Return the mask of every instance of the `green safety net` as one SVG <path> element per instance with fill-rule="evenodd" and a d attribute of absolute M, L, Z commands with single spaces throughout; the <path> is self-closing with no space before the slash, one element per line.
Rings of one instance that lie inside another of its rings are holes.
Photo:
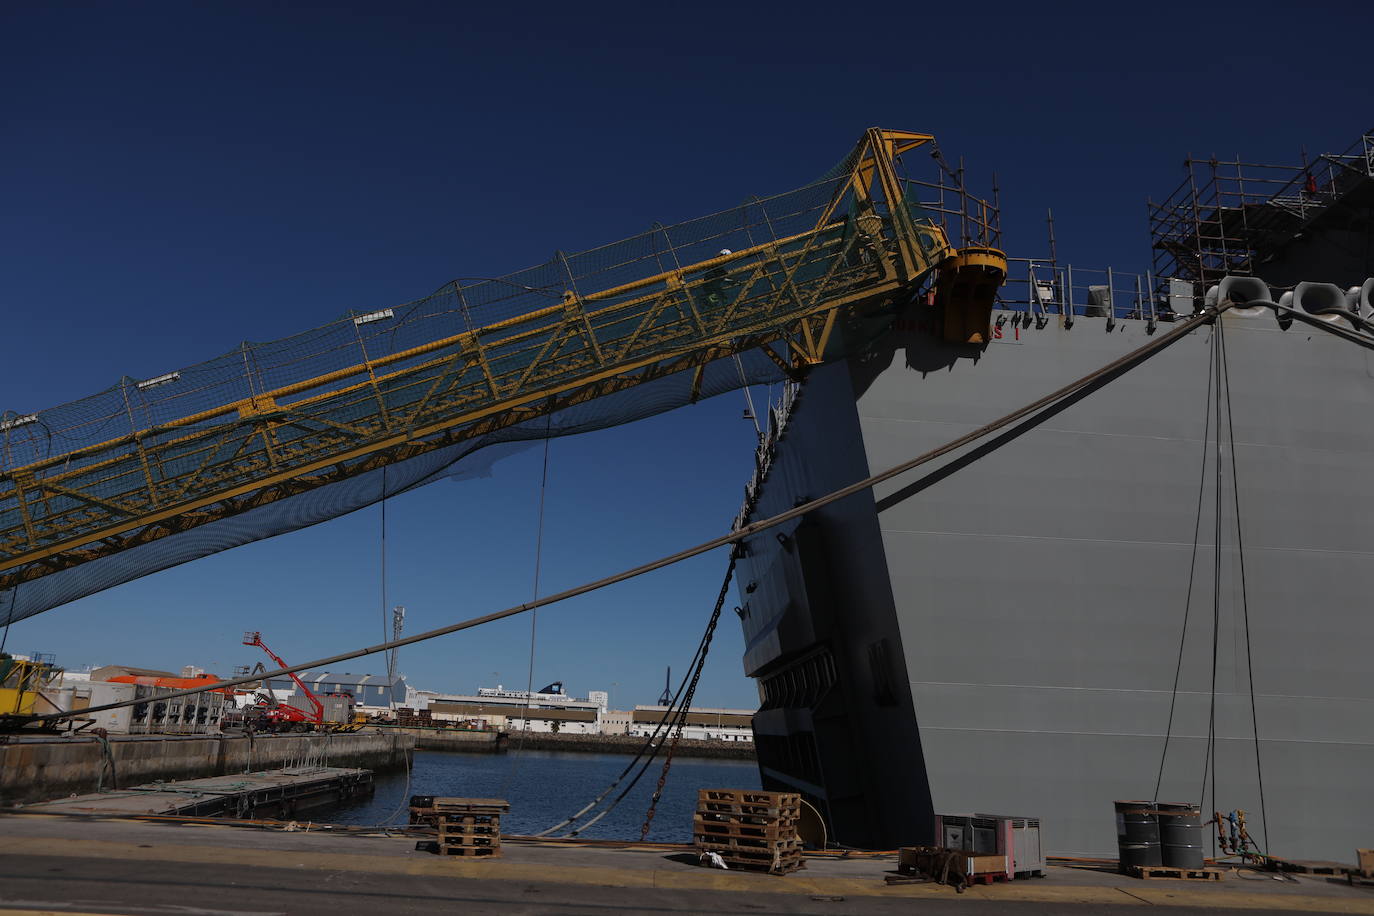
<path fill-rule="evenodd" d="M 441 478 L 475 474 L 517 443 L 618 425 L 750 384 L 780 381 L 785 371 L 754 343 L 777 337 L 798 315 L 824 301 L 858 297 L 881 281 L 881 257 L 892 257 L 901 227 L 883 203 L 861 210 L 847 189 L 857 152 L 821 179 L 804 187 L 576 254 L 557 254 L 543 264 L 500 278 L 457 280 L 420 299 L 379 311 L 353 312 L 315 329 L 276 341 L 243 344 L 220 357 L 151 379 L 125 378 L 99 394 L 48 410 L 0 414 L 0 623 L 18 620 L 121 583 L 226 549 L 325 521 Z M 918 226 L 934 224 L 910 182 L 906 210 Z M 859 337 L 850 331 L 827 356 L 838 357 Z"/>

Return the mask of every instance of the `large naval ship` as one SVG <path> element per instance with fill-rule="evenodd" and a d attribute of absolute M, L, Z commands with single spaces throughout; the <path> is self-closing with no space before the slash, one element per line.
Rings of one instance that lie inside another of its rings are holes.
<path fill-rule="evenodd" d="M 816 369 L 773 408 L 748 494 L 755 519 L 774 515 L 928 451 L 1118 359 L 1211 305 L 1235 305 L 1132 369 L 1099 379 L 1084 393 L 908 474 L 751 537 L 740 551 L 738 611 L 746 637 L 745 672 L 758 680 L 762 704 L 754 724 L 764 787 L 797 791 L 819 808 L 838 843 L 874 848 L 934 841 L 934 815 L 979 812 L 1040 818 L 1045 849 L 1064 855 L 1115 855 L 1115 799 L 1201 803 L 1204 812 L 1246 810 L 1252 835 L 1269 854 L 1346 860 L 1374 839 L 1374 682 L 1369 661 L 1374 639 L 1374 495 L 1365 476 L 1374 463 L 1374 337 L 1369 324 L 1374 270 L 1374 137 L 1366 135 L 1349 150 L 1287 167 L 1188 160 L 1185 181 L 1163 204 L 1150 204 L 1154 262 L 1144 275 L 1085 271 L 1057 260 L 1013 261 L 984 341 L 950 342 L 934 295 L 911 304 L 861 353 Z"/>

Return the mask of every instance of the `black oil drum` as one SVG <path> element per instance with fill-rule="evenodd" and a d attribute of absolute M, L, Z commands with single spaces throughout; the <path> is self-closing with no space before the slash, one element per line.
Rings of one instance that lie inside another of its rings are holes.
<path fill-rule="evenodd" d="M 1131 866 L 1156 867 L 1163 865 L 1160 841 L 1159 822 L 1154 804 L 1146 801 L 1115 801 L 1120 868 L 1123 873 Z"/>
<path fill-rule="evenodd" d="M 1203 830 L 1199 806 L 1190 804 L 1173 804 L 1159 803 L 1157 806 L 1163 865 L 1171 867 L 1189 869 L 1200 869 L 1204 867 Z"/>

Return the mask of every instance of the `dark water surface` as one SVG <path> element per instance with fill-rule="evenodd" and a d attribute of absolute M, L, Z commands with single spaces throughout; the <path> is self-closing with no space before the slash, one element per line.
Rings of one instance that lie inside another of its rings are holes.
<path fill-rule="evenodd" d="M 602 792 L 633 759 L 632 755 L 574 753 L 559 751 L 524 750 L 498 754 L 477 754 L 417 751 L 408 785 L 404 770 L 378 774 L 373 797 L 309 810 L 308 817 L 319 822 L 365 825 L 404 824 L 408 819 L 408 800 L 411 795 L 505 798 L 512 806 L 502 823 L 503 833 L 534 834 L 566 819 Z M 700 788 L 760 788 L 757 765 L 752 761 L 675 758 L 647 839 L 664 842 L 690 842 L 692 818 Z M 653 762 L 624 800 L 609 814 L 582 835 L 590 838 L 636 840 L 661 771 L 662 758 Z M 623 791 L 637 769 L 605 801 L 610 802 Z M 577 824 L 585 822 L 605 807 L 604 802 Z"/>

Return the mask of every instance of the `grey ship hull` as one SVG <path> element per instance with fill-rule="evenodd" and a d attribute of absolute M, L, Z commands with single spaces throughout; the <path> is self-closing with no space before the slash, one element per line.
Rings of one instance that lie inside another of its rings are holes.
<path fill-rule="evenodd" d="M 1374 683 L 1369 663 L 1374 617 L 1366 608 L 1374 588 L 1374 498 L 1364 476 L 1374 463 L 1374 353 L 1299 323 L 1282 331 L 1269 311 L 1225 318 L 1249 617 L 1247 646 L 1231 495 L 1229 445 L 1223 454 L 1221 583 L 1215 642 L 1216 798 L 1204 781 L 1213 689 L 1213 557 L 1215 486 L 1204 434 L 1212 328 L 1200 328 L 1149 361 L 979 458 L 962 453 L 942 461 L 948 476 L 913 489 L 920 472 L 820 510 L 778 536 L 766 532 L 747 543 L 739 576 L 746 673 L 759 678 L 763 704 L 754 724 L 764 785 L 799 790 L 823 808 L 839 843 L 880 848 L 933 841 L 931 814 L 978 811 L 1041 817 L 1046 848 L 1058 854 L 1115 855 L 1114 799 L 1151 798 L 1161 766 L 1184 619 L 1196 524 L 1201 542 L 1160 801 L 1202 801 L 1206 811 L 1244 809 L 1273 854 L 1345 860 L 1368 841 L 1374 789 Z M 775 444 L 755 517 L 768 515 L 936 447 L 1111 361 L 1148 340 L 1145 322 L 1079 318 L 1071 326 L 1022 327 L 1014 314 L 982 351 L 947 345 L 924 331 L 914 310 L 867 355 L 813 372 Z M 1247 656 L 1251 656 L 1267 831 L 1263 830 Z"/>

